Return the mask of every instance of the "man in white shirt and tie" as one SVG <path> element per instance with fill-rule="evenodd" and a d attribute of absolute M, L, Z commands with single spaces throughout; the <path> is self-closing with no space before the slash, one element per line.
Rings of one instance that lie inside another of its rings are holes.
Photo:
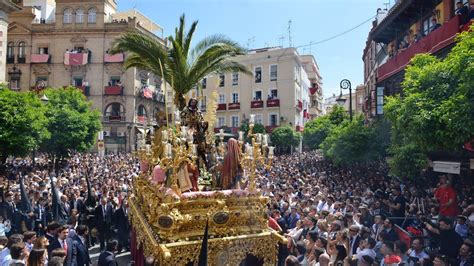
<path fill-rule="evenodd" d="M 59 229 L 58 230 L 58 236 L 56 240 L 51 245 L 51 250 L 58 249 L 56 248 L 61 248 L 65 250 L 66 254 L 65 262 L 64 265 L 69 266 L 73 266 L 77 265 L 77 249 L 75 245 L 74 244 L 72 239 L 67 237 L 69 232 L 69 228 L 65 225 L 61 225 Z"/>

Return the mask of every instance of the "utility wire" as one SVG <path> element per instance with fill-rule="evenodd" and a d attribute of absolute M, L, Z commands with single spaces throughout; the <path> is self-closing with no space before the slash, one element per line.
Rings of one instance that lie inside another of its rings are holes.
<path fill-rule="evenodd" d="M 335 35 L 325 39 L 315 42 L 311 42 L 308 44 L 297 46 L 293 48 L 298 48 L 310 46 L 319 44 L 332 40 L 348 33 L 360 27 L 371 20 L 377 16 L 375 15 L 355 26 L 347 30 Z"/>

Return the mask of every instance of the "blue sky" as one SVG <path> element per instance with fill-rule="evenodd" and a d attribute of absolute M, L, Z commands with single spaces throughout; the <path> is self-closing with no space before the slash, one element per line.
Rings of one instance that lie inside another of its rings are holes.
<path fill-rule="evenodd" d="M 249 44 L 249 39 L 253 39 L 248 47 L 255 48 L 270 46 L 277 46 L 282 44 L 280 37 L 284 37 L 283 43 L 284 47 L 289 47 L 288 32 L 288 21 L 292 20 L 291 27 L 292 46 L 299 46 L 322 40 L 348 30 L 375 15 L 377 8 L 382 7 L 388 0 L 233 0 L 117 0 L 119 10 L 126 10 L 134 7 L 163 27 L 165 36 L 171 35 L 179 22 L 179 16 L 185 12 L 188 24 L 195 20 L 199 20 L 198 28 L 195 37 L 198 41 L 205 36 L 217 33 L 227 35 L 245 47 Z M 323 91 L 325 97 L 339 92 L 339 81 L 344 78 L 350 79 L 353 87 L 363 83 L 363 69 L 362 54 L 366 39 L 371 26 L 370 21 L 360 27 L 342 36 L 327 42 L 298 49 L 300 54 L 313 54 L 317 60 L 323 80 Z"/>

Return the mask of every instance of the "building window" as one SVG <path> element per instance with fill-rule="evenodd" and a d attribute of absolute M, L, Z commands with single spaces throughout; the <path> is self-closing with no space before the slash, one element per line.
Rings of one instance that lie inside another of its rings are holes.
<path fill-rule="evenodd" d="M 90 8 L 88 11 L 88 23 L 96 23 L 97 12 L 95 8 Z"/>
<path fill-rule="evenodd" d="M 26 63 L 26 43 L 24 42 L 20 42 L 18 46 L 18 62 L 16 63 Z"/>
<path fill-rule="evenodd" d="M 146 108 L 142 105 L 141 104 L 138 108 L 138 113 L 137 111 L 138 116 L 140 116 L 147 117 L 147 113 Z"/>
<path fill-rule="evenodd" d="M 207 83 L 207 78 L 203 78 L 202 83 L 202 89 L 206 89 Z"/>
<path fill-rule="evenodd" d="M 269 117 L 269 126 L 277 126 L 278 124 L 278 115 L 276 114 L 270 114 Z"/>
<path fill-rule="evenodd" d="M 47 46 L 43 46 L 45 47 L 39 47 L 38 49 L 38 53 L 41 54 L 49 54 L 49 50 Z"/>
<path fill-rule="evenodd" d="M 219 74 L 219 87 L 224 87 L 225 85 L 225 75 L 223 74 Z"/>
<path fill-rule="evenodd" d="M 13 42 L 9 42 L 7 46 L 7 63 L 14 63 L 14 44 Z"/>
<path fill-rule="evenodd" d="M 376 104 L 376 111 L 378 115 L 384 114 L 383 113 L 384 95 L 384 87 L 377 87 Z"/>
<path fill-rule="evenodd" d="M 262 99 L 262 91 L 258 90 L 259 91 L 254 91 L 254 93 L 253 100 L 256 101 L 261 101 Z"/>
<path fill-rule="evenodd" d="M 108 85 L 111 86 L 118 86 L 118 84 L 121 84 L 120 77 L 118 76 L 114 76 L 110 77 L 110 80 Z"/>
<path fill-rule="evenodd" d="M 64 24 L 68 24 L 72 23 L 72 9 L 67 8 L 67 9 L 64 10 L 63 17 L 63 22 Z"/>
<path fill-rule="evenodd" d="M 226 103 L 225 98 L 225 94 L 219 94 L 219 104 L 225 104 Z"/>
<path fill-rule="evenodd" d="M 254 73 L 255 71 L 255 83 L 261 83 L 262 79 L 262 68 L 260 67 L 256 67 Z"/>
<path fill-rule="evenodd" d="M 276 99 L 278 99 L 278 90 L 276 89 L 271 89 L 269 95 L 269 100 Z"/>
<path fill-rule="evenodd" d="M 225 117 L 221 116 L 219 117 L 218 118 L 218 127 L 224 127 L 226 123 L 225 122 Z"/>
<path fill-rule="evenodd" d="M 239 116 L 232 116 L 232 127 L 239 127 Z"/>
<path fill-rule="evenodd" d="M 278 69 L 278 66 L 276 65 L 271 65 L 270 68 L 270 81 L 276 81 L 277 79 L 278 71 L 277 73 Z"/>
<path fill-rule="evenodd" d="M 84 23 L 84 9 L 80 8 L 76 10 L 76 23 Z"/>
<path fill-rule="evenodd" d="M 74 77 L 73 80 L 73 86 L 78 87 L 83 86 L 83 77 Z"/>
<path fill-rule="evenodd" d="M 255 124 L 259 124 L 263 125 L 263 116 L 260 114 L 255 114 L 255 119 L 254 117 L 255 121 Z"/>
<path fill-rule="evenodd" d="M 206 96 L 202 96 L 204 97 L 201 99 L 201 102 L 200 107 L 201 111 L 205 112 L 206 110 L 207 97 Z"/>
<path fill-rule="evenodd" d="M 239 94 L 237 93 L 232 93 L 232 103 L 239 103 Z"/>
<path fill-rule="evenodd" d="M 119 103 L 115 102 L 113 103 L 112 103 L 106 107 L 105 114 L 107 116 L 119 116 L 124 115 L 125 111 L 125 109 L 123 105 Z"/>
<path fill-rule="evenodd" d="M 235 73 L 232 73 L 232 85 L 238 85 L 239 74 L 237 72 L 233 72 Z"/>
<path fill-rule="evenodd" d="M 39 86 L 47 87 L 48 81 L 48 77 L 46 76 L 38 76 L 36 79 L 36 85 L 41 85 Z"/>
<path fill-rule="evenodd" d="M 0 38 L 4 37 L 3 36 L 3 31 L 0 31 Z"/>

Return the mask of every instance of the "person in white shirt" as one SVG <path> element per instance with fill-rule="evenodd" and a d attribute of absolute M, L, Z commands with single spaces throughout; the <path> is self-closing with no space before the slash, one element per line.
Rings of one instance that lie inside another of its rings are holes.
<path fill-rule="evenodd" d="M 33 249 L 33 245 L 35 242 L 37 238 L 36 232 L 32 231 L 28 231 L 24 233 L 23 234 L 23 240 L 25 244 L 26 248 L 28 251 L 29 252 Z"/>
<path fill-rule="evenodd" d="M 8 266 L 10 261 L 12 260 L 12 257 L 10 253 L 10 248 L 15 244 L 22 243 L 23 241 L 23 235 L 19 234 L 14 234 L 10 236 L 8 240 L 7 245 L 0 253 L 0 266 Z"/>
<path fill-rule="evenodd" d="M 374 260 L 376 256 L 376 252 L 374 250 L 376 243 L 375 239 L 374 239 L 370 237 L 363 240 L 362 241 L 362 250 L 358 252 L 355 256 L 357 260 L 357 265 L 360 266 L 364 265 L 365 259 L 362 259 L 366 256 L 368 256 L 373 260 Z"/>
<path fill-rule="evenodd" d="M 423 244 L 423 240 L 420 238 L 415 238 L 412 242 L 412 247 L 408 252 L 408 265 L 412 266 L 419 265 L 423 265 L 424 261 L 429 261 L 430 257 L 424 250 Z"/>

